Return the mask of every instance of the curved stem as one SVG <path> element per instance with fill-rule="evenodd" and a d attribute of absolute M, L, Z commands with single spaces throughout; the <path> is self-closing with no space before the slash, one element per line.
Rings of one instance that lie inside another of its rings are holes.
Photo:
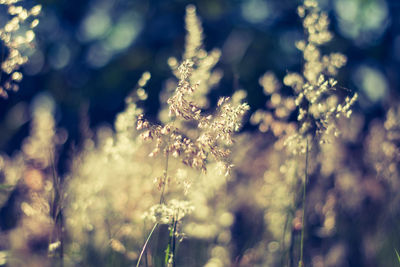
<path fill-rule="evenodd" d="M 144 244 L 141 252 L 139 256 L 138 261 L 136 265 L 136 267 L 138 267 L 140 263 L 142 257 L 147 247 L 147 245 L 153 233 L 158 225 L 158 223 L 155 223 L 155 224 L 152 229 Z"/>

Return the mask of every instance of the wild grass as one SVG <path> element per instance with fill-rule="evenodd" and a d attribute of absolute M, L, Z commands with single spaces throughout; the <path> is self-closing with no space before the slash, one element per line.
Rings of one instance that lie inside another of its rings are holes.
<path fill-rule="evenodd" d="M 217 48 L 207 51 L 203 43 L 203 28 L 194 5 L 186 6 L 185 25 L 187 31 L 184 51 L 180 59 L 170 57 L 171 76 L 161 94 L 161 107 L 157 118 L 148 119 L 145 104 L 151 73 L 144 72 L 133 91 L 125 98 L 125 108 L 117 115 L 113 126 L 104 126 L 81 135 L 86 138 L 72 154 L 70 168 L 65 176 L 60 176 L 57 169 L 58 149 L 65 143 L 67 136 L 64 130 L 57 129 L 54 114 L 55 103 L 48 97 L 42 97 L 33 108 L 30 134 L 23 142 L 21 149 L 10 157 L 4 154 L 0 157 L 1 185 L 1 205 L 0 265 L 15 266 L 145 266 L 300 266 L 387 266 L 394 264 L 393 259 L 380 259 L 379 255 L 391 236 L 385 229 L 374 231 L 372 226 L 384 225 L 383 218 L 399 218 L 397 211 L 377 210 L 388 203 L 395 208 L 400 204 L 398 192 L 400 152 L 400 107 L 395 105 L 388 109 L 385 120 L 377 120 L 365 126 L 364 116 L 355 109 L 357 96 L 339 84 L 336 77 L 348 59 L 338 52 L 326 54 L 323 46 L 334 37 L 329 30 L 329 18 L 314 0 L 305 0 L 297 10 L 306 35 L 295 44 L 301 53 L 302 69 L 298 72 L 289 71 L 281 79 L 269 70 L 258 80 L 267 98 L 266 109 L 252 112 L 249 120 L 258 126 L 258 131 L 240 131 L 244 120 L 250 111 L 245 91 L 239 90 L 229 97 L 221 96 L 218 101 L 208 101 L 209 92 L 218 85 L 223 73 L 217 67 L 222 52 Z M 376 217 L 370 215 L 372 209 L 377 212 Z"/>

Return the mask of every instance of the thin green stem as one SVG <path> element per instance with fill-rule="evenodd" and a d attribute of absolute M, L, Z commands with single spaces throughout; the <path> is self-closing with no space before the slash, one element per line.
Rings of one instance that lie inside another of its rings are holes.
<path fill-rule="evenodd" d="M 176 241 L 176 235 L 177 221 L 174 221 L 173 237 L 172 238 L 172 246 L 173 266 L 174 267 L 176 266 L 175 261 L 175 257 Z"/>
<path fill-rule="evenodd" d="M 305 170 L 304 177 L 305 177 L 303 185 L 303 190 L 302 209 L 302 228 L 301 232 L 300 251 L 300 256 L 299 267 L 304 267 L 303 257 L 304 243 L 305 222 L 306 199 L 306 186 L 308 179 L 308 166 L 309 148 L 309 144 L 308 137 L 306 137 L 306 147 Z"/>
<path fill-rule="evenodd" d="M 176 234 L 177 224 L 178 222 L 174 219 L 170 227 L 169 238 L 169 240 L 167 248 L 165 251 L 166 252 L 165 257 L 165 265 L 168 266 L 169 262 L 171 259 L 172 257 L 172 266 L 174 267 L 176 266 L 175 259 L 176 241 Z"/>
<path fill-rule="evenodd" d="M 175 228 L 174 227 L 175 223 L 175 219 L 173 219 L 172 223 L 169 228 L 169 236 L 168 243 L 167 247 L 165 251 L 165 261 L 164 259 L 165 266 L 169 266 L 169 262 L 172 256 L 172 261 L 174 256 L 173 247 L 173 237 L 175 233 L 174 232 Z"/>
<path fill-rule="evenodd" d="M 136 265 L 136 267 L 138 267 L 140 263 L 142 257 L 147 247 L 147 245 L 153 233 L 158 225 L 158 223 L 155 223 L 155 224 L 149 234 L 144 244 L 141 252 L 139 256 L 138 261 Z"/>

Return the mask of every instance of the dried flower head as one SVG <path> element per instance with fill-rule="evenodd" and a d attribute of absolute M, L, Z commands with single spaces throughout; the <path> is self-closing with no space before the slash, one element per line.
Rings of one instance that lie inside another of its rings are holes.
<path fill-rule="evenodd" d="M 299 130 L 300 134 L 305 135 L 311 132 L 317 133 L 334 132 L 336 136 L 339 132 L 335 126 L 335 118 L 342 116 L 350 117 L 351 113 L 351 108 L 354 104 L 357 98 L 357 93 L 350 97 L 346 97 L 343 103 L 339 103 L 339 97 L 333 93 L 336 89 L 337 82 L 333 77 L 338 72 L 336 71 L 346 63 L 346 57 L 339 53 L 332 53 L 328 55 L 322 55 L 318 47 L 326 43 L 332 39 L 332 34 L 328 31 L 329 21 L 327 14 L 319 9 L 317 2 L 314 0 L 306 0 L 303 5 L 298 8 L 298 14 L 303 20 L 303 26 L 306 32 L 307 39 L 296 43 L 297 48 L 303 52 L 304 64 L 303 75 L 292 73 L 287 75 L 284 79 L 285 85 L 292 87 L 296 93 L 295 103 L 299 110 L 297 119 L 300 123 Z"/>
<path fill-rule="evenodd" d="M 174 90 L 166 100 L 168 111 L 168 118 L 163 125 L 152 125 L 140 115 L 138 119 L 137 129 L 143 130 L 142 137 L 146 140 L 154 140 L 156 145 L 150 156 L 154 156 L 160 153 L 171 155 L 176 158 L 180 157 L 185 165 L 205 171 L 207 162 L 209 159 L 208 155 L 212 155 L 216 161 L 226 162 L 229 151 L 225 146 L 232 144 L 232 135 L 239 130 L 242 117 L 249 108 L 247 104 L 240 103 L 241 99 L 234 103 L 227 98 L 221 98 L 218 104 L 218 112 L 214 115 L 210 114 L 204 115 L 202 109 L 207 105 L 206 94 L 216 82 L 212 69 L 219 60 L 219 50 L 214 50 L 208 53 L 202 48 L 203 32 L 200 21 L 196 14 L 194 5 L 189 5 L 186 10 L 186 27 L 187 31 L 185 52 L 181 64 L 174 58 L 170 58 L 168 62 L 179 80 Z M 225 165 L 228 170 L 230 165 L 228 162 Z"/>
<path fill-rule="evenodd" d="M 339 53 L 332 53 L 328 55 L 323 55 L 318 47 L 331 40 L 333 35 L 328 30 L 329 22 L 328 15 L 320 10 L 315 0 L 306 0 L 298 9 L 298 14 L 303 20 L 303 24 L 306 34 L 306 39 L 296 43 L 297 48 L 302 51 L 304 62 L 302 74 L 296 73 L 288 73 L 283 79 L 283 84 L 293 89 L 293 96 L 284 96 L 278 93 L 280 86 L 275 77 L 269 71 L 260 79 L 260 83 L 263 87 L 266 94 L 270 96 L 270 100 L 266 106 L 274 112 L 257 111 L 252 118 L 252 122 L 260 125 L 260 130 L 265 131 L 272 129 L 276 137 L 284 135 L 285 143 L 293 153 L 305 153 L 305 143 L 304 138 L 308 135 L 330 136 L 331 132 L 335 136 L 339 136 L 339 131 L 336 125 L 336 119 L 342 116 L 350 117 L 353 106 L 357 98 L 357 92 L 351 97 L 346 97 L 341 104 L 339 96 L 335 94 L 337 82 L 334 78 L 339 68 L 346 64 L 346 57 Z M 287 122 L 289 117 L 297 108 L 297 130 L 294 131 L 294 123 Z M 319 138 L 320 143 L 327 142 L 325 138 Z"/>
<path fill-rule="evenodd" d="M 190 82 L 193 84 L 197 84 L 197 88 L 192 94 L 191 98 L 196 100 L 197 105 L 203 108 L 208 107 L 209 103 L 207 97 L 208 91 L 218 84 L 222 76 L 222 72 L 217 69 L 213 70 L 213 69 L 220 59 L 221 54 L 220 50 L 215 48 L 208 52 L 203 48 L 203 30 L 200 19 L 196 13 L 196 9 L 194 5 L 188 5 L 186 9 L 185 23 L 187 31 L 185 45 L 185 51 L 183 55 L 183 61 L 188 60 L 191 62 L 192 66 L 190 78 Z M 181 74 L 179 62 L 176 58 L 171 58 L 167 61 L 176 76 L 179 80 L 181 78 Z"/>
<path fill-rule="evenodd" d="M 156 222 L 163 224 L 171 224 L 174 222 L 180 222 L 185 216 L 193 211 L 193 207 L 188 201 L 184 201 L 173 199 L 166 204 L 159 204 L 155 205 L 150 208 L 149 212 L 145 213 L 144 217 L 151 220 L 151 221 Z"/>
<path fill-rule="evenodd" d="M 169 116 L 173 122 L 167 124 L 163 126 L 159 125 L 150 125 L 150 123 L 143 119 L 143 116 L 139 116 L 138 120 L 137 129 L 146 129 L 142 134 L 143 139 L 148 140 L 155 140 L 156 146 L 150 156 L 156 156 L 161 150 L 165 154 L 169 154 L 175 157 L 181 157 L 184 164 L 199 169 L 206 170 L 207 155 L 211 153 L 217 161 L 225 161 L 230 151 L 224 148 L 224 144 L 232 144 L 232 136 L 240 127 L 240 122 L 244 114 L 250 107 L 246 104 L 237 103 L 233 104 L 228 98 L 221 98 L 218 104 L 219 111 L 216 116 L 208 115 L 203 115 L 201 108 L 189 98 L 197 90 L 197 84 L 193 85 L 190 81 L 192 70 L 193 62 L 186 60 L 179 67 L 180 75 L 180 80 L 174 94 L 168 99 L 169 109 Z M 174 126 L 174 121 L 179 121 L 194 122 L 198 127 L 199 133 L 197 138 L 190 138 L 188 134 L 184 134 L 181 130 Z"/>

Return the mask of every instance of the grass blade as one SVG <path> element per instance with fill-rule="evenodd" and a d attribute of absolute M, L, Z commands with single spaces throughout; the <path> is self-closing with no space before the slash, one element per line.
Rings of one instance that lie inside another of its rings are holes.
<path fill-rule="evenodd" d="M 153 233 L 158 225 L 158 223 L 155 223 L 155 224 L 152 229 L 151 232 L 150 232 L 148 237 L 143 246 L 141 253 L 140 253 L 136 267 L 138 267 L 140 263 L 140 262 L 145 250 L 146 250 L 147 246 L 148 243 Z"/>

